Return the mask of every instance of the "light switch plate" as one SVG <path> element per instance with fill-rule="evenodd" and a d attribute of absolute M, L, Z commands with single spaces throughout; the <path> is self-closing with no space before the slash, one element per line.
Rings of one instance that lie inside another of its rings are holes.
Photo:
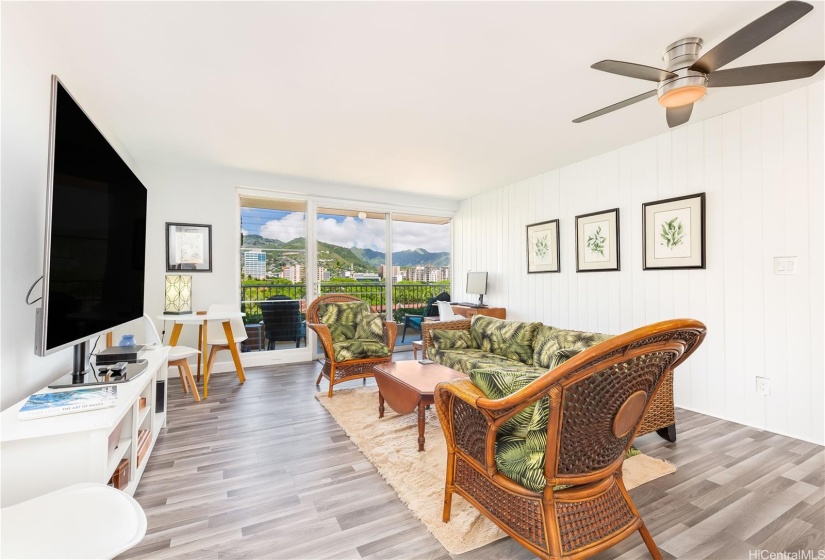
<path fill-rule="evenodd" d="M 790 256 L 788 257 L 774 257 L 774 273 L 778 275 L 791 275 L 797 273 L 797 256 Z"/>

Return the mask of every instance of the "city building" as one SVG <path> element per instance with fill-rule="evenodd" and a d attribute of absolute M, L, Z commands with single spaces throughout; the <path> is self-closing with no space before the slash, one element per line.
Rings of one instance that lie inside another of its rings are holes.
<path fill-rule="evenodd" d="M 262 251 L 248 251 L 244 253 L 244 276 L 261 280 L 267 278 L 266 263 L 266 254 Z"/>

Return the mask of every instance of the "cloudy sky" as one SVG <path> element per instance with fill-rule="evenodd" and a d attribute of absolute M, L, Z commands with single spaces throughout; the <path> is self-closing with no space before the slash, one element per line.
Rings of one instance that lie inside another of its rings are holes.
<path fill-rule="evenodd" d="M 367 248 L 386 253 L 385 232 L 385 221 L 323 214 L 317 216 L 317 226 L 318 238 L 324 242 L 346 247 Z M 241 215 L 243 233 L 256 234 L 266 238 L 289 241 L 298 237 L 306 237 L 306 221 L 304 212 L 290 212 L 252 208 L 242 208 Z M 430 252 L 450 251 L 450 225 L 421 224 L 408 222 L 393 222 L 393 251 L 422 248 Z"/>

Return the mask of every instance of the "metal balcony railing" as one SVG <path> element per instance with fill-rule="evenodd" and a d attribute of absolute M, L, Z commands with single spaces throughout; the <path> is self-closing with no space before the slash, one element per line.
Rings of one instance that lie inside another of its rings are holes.
<path fill-rule="evenodd" d="M 260 321 L 262 316 L 260 303 L 273 296 L 283 296 L 302 301 L 301 310 L 305 312 L 306 302 L 306 284 L 256 284 L 241 286 L 241 310 L 246 313 L 245 322 L 248 324 Z M 397 322 L 407 313 L 421 313 L 429 298 L 449 290 L 449 285 L 424 283 L 413 284 L 392 284 L 393 316 Z M 364 282 L 352 282 L 332 283 L 322 282 L 320 289 L 321 294 L 332 293 L 343 293 L 350 294 L 369 303 L 374 312 L 386 312 L 386 283 Z"/>

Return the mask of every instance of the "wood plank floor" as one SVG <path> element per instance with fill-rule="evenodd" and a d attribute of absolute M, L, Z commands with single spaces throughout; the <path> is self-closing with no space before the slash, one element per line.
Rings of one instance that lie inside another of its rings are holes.
<path fill-rule="evenodd" d="M 314 363 L 247 369 L 247 383 L 240 387 L 234 374 L 217 374 L 211 379 L 209 400 L 197 404 L 183 393 L 177 379 L 170 379 L 168 424 L 157 443 L 135 497 L 147 512 L 148 532 L 142 543 L 118 558 L 197 559 L 450 558 L 449 554 L 412 514 L 316 400 L 314 382 L 321 365 Z M 644 453 L 676 463 L 679 471 L 630 491 L 665 558 L 749 559 L 750 551 L 792 552 L 813 549 L 813 559 L 825 546 L 825 449 L 816 445 L 688 411 L 678 410 L 678 442 L 669 443 L 652 434 L 637 439 L 637 445 Z M 508 538 L 455 558 L 464 559 L 526 559 L 534 556 Z M 636 534 L 597 558 L 649 558 L 640 538 Z M 401 353 L 395 359 L 410 359 L 411 355 Z"/>

